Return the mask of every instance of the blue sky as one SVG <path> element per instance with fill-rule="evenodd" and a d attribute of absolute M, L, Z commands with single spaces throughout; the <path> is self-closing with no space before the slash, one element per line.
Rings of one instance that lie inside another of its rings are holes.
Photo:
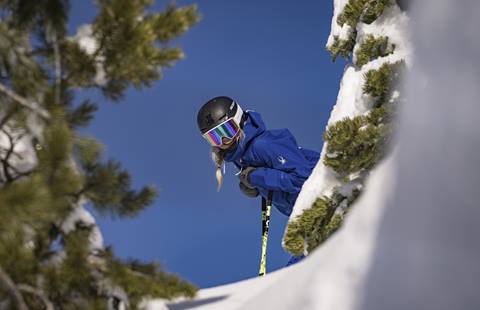
<path fill-rule="evenodd" d="M 122 103 L 113 105 L 97 94 L 92 95 L 101 107 L 90 127 L 84 131 L 95 136 L 105 145 L 106 155 L 122 162 L 132 175 L 135 187 L 153 183 L 160 191 L 160 196 L 152 206 L 135 219 L 112 220 L 95 215 L 104 235 L 105 242 L 112 246 L 119 257 L 161 262 L 166 269 L 202 287 L 208 287 L 257 276 L 260 258 L 261 231 L 260 199 L 250 199 L 239 193 L 235 167 L 228 166 L 222 191 L 217 194 L 214 167 L 209 154 L 209 148 L 196 129 L 196 113 L 199 107 L 210 98 L 220 95 L 230 95 L 245 108 L 261 113 L 268 128 L 288 128 L 295 135 L 300 146 L 320 150 L 323 142 L 322 137 L 331 108 L 335 102 L 344 65 L 342 61 L 332 62 L 324 47 L 328 37 L 334 1 L 237 1 L 211 0 L 197 3 L 203 19 L 186 34 L 174 43 L 184 50 L 186 58 L 164 72 L 164 77 L 151 88 L 141 92 L 131 89 Z M 290 256 L 280 246 L 287 218 L 274 209 L 271 220 L 267 267 L 270 272 L 284 266 Z M 70 28 L 72 32 L 79 25 L 91 22 L 95 14 L 93 1 L 72 1 Z M 158 0 L 153 9 L 162 9 L 167 2 Z M 196 2 L 178 0 L 177 5 L 187 5 Z"/>

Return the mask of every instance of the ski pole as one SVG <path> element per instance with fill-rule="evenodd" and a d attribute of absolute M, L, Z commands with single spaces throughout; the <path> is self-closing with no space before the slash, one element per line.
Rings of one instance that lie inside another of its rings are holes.
<path fill-rule="evenodd" d="M 269 224 L 270 220 L 270 216 L 272 201 L 272 191 L 269 191 L 267 200 L 262 196 L 262 244 L 261 261 L 260 265 L 259 276 L 264 276 L 266 273 L 266 255 L 268 236 Z"/>

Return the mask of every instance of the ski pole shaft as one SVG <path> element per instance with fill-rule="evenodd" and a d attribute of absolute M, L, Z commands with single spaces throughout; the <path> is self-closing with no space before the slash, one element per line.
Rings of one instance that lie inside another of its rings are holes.
<path fill-rule="evenodd" d="M 272 201 L 272 193 L 273 192 L 269 191 L 267 201 L 262 196 L 262 244 L 261 261 L 260 265 L 259 276 L 264 276 L 266 273 L 266 254 L 268 238 L 269 224 L 270 220 L 270 216 Z"/>

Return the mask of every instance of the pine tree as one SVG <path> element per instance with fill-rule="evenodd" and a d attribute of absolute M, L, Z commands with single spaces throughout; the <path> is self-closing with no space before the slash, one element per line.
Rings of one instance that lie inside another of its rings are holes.
<path fill-rule="evenodd" d="M 370 172 L 387 154 L 396 128 L 395 117 L 401 99 L 397 91 L 405 64 L 404 60 L 393 63 L 385 62 L 377 69 L 368 70 L 364 65 L 395 52 L 396 46 L 390 43 L 387 36 L 366 35 L 362 42 L 357 42 L 357 24 L 362 23 L 370 24 L 382 15 L 385 9 L 394 3 L 389 0 L 350 0 L 337 17 L 337 23 L 341 26 L 348 24 L 350 33 L 348 40 L 342 40 L 334 36 L 332 44 L 328 48 L 334 61 L 338 55 L 352 61 L 357 72 L 363 73 L 362 93 L 372 99 L 369 112 L 353 117 L 348 117 L 329 125 L 323 136 L 325 143 L 325 154 L 321 160 L 325 166 L 331 168 L 336 174 L 340 184 L 330 189 L 331 193 L 318 198 L 311 207 L 289 222 L 284 238 L 284 248 L 295 255 L 309 253 L 332 235 L 342 224 L 344 218 L 363 190 L 363 185 Z M 355 49 L 355 57 L 350 58 Z"/>
<path fill-rule="evenodd" d="M 102 161 L 102 145 L 93 137 L 82 136 L 79 130 L 89 124 L 98 108 L 97 104 L 88 99 L 80 103 L 75 103 L 75 95 L 83 90 L 96 89 L 109 101 L 120 101 L 129 86 L 142 89 L 150 86 L 161 77 L 161 69 L 172 66 L 183 57 L 181 48 L 169 46 L 170 42 L 184 33 L 200 19 L 195 6 L 180 7 L 170 4 L 163 12 L 154 12 L 149 8 L 154 2 L 147 0 L 97 0 L 98 14 L 90 25 L 81 26 L 75 36 L 69 38 L 67 31 L 69 0 L 5 0 L 0 3 L 0 174 L 0 308 L 35 309 L 102 309 L 137 308 L 142 298 L 149 297 L 173 298 L 179 296 L 193 297 L 196 287 L 172 275 L 165 273 L 157 264 L 134 261 L 123 261 L 115 257 L 112 249 L 103 247 L 100 229 L 84 206 L 88 201 L 102 214 L 118 217 L 133 217 L 150 205 L 158 195 L 154 187 L 146 186 L 138 190 L 132 189 L 130 174 L 115 160 Z"/>

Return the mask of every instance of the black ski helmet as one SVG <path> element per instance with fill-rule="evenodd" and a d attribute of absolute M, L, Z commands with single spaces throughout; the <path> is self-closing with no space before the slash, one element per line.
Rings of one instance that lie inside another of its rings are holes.
<path fill-rule="evenodd" d="M 236 122 L 241 129 L 242 125 L 243 111 L 239 105 L 231 98 L 226 96 L 220 96 L 214 98 L 210 100 L 202 106 L 198 112 L 197 117 L 197 125 L 203 136 L 203 134 L 230 118 L 234 118 Z"/>

